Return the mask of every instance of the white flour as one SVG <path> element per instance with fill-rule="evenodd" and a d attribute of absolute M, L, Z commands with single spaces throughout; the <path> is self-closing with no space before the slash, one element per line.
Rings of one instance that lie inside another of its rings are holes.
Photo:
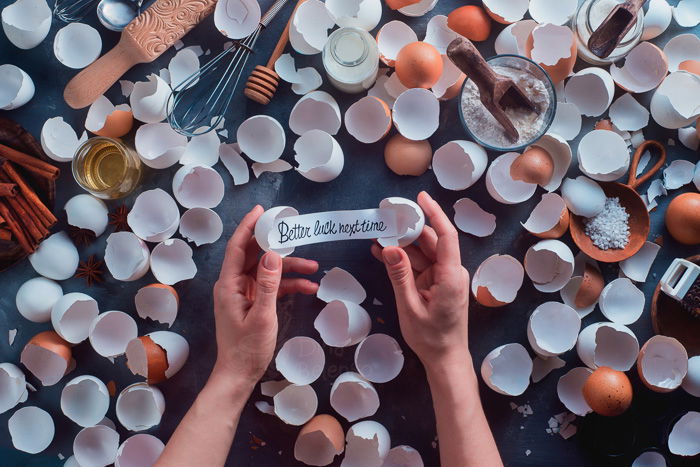
<path fill-rule="evenodd" d="M 502 126 L 481 103 L 478 88 L 471 80 L 467 81 L 463 91 L 461 104 L 463 114 L 470 130 L 479 140 L 492 146 L 506 149 L 520 146 L 531 141 L 540 133 L 550 104 L 547 89 L 544 82 L 526 70 L 500 66 L 493 66 L 494 71 L 499 74 L 510 77 L 541 110 L 539 114 L 522 108 L 510 109 L 505 110 L 506 114 L 511 120 L 518 132 L 519 136 L 518 140 L 514 142 L 508 139 Z"/>

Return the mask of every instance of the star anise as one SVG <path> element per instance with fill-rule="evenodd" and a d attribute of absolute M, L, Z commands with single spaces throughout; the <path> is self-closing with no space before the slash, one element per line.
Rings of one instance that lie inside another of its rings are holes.
<path fill-rule="evenodd" d="M 68 234 L 73 241 L 77 246 L 86 246 L 92 243 L 96 238 L 96 237 L 93 231 L 86 229 L 79 228 L 74 226 L 68 226 Z"/>
<path fill-rule="evenodd" d="M 129 213 L 129 209 L 126 205 L 122 204 L 112 213 L 109 214 L 109 224 L 113 226 L 116 232 L 125 231 L 131 231 L 127 219 Z"/>
<path fill-rule="evenodd" d="M 94 255 L 92 255 L 85 261 L 81 261 L 76 273 L 75 277 L 84 279 L 88 287 L 92 287 L 94 284 L 103 282 L 102 276 L 103 272 L 102 267 L 104 263 Z"/>

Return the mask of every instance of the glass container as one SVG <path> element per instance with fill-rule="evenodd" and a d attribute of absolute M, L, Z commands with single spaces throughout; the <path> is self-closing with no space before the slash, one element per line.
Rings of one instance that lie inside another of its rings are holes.
<path fill-rule="evenodd" d="M 379 60 L 379 53 L 376 40 L 366 31 L 358 28 L 347 27 L 338 29 L 331 34 L 323 50 L 323 64 L 330 82 L 339 90 L 348 93 L 359 93 L 367 90 L 376 82 Z"/>
<path fill-rule="evenodd" d="M 98 136 L 89 139 L 79 147 L 72 162 L 72 173 L 77 183 L 90 194 L 102 199 L 116 199 L 124 197 L 131 193 L 137 186 L 141 178 L 142 166 L 140 159 L 134 150 L 130 148 L 120 140 L 111 138 Z"/>

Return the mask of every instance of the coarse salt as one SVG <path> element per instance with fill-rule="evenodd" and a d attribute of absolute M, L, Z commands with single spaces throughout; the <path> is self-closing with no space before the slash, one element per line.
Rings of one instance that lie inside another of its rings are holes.
<path fill-rule="evenodd" d="M 620 203 L 618 197 L 611 198 L 606 198 L 604 209 L 598 215 L 585 221 L 585 233 L 591 240 L 593 244 L 602 250 L 615 249 L 622 249 L 628 244 L 630 235 L 628 222 L 629 218 L 627 211 Z"/>

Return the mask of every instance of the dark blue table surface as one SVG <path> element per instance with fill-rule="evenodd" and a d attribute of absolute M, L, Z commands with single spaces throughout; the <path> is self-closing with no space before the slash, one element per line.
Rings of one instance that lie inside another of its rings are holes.
<path fill-rule="evenodd" d="M 418 178 L 398 177 L 387 169 L 383 160 L 383 142 L 367 145 L 358 143 L 342 128 L 338 136 L 346 158 L 344 173 L 330 183 L 316 184 L 291 171 L 281 174 L 268 174 L 236 188 L 222 165 L 218 165 L 226 184 L 226 197 L 217 210 L 225 224 L 224 236 L 218 243 L 195 249 L 198 276 L 176 286 L 181 298 L 181 311 L 172 329 L 189 339 L 191 351 L 188 363 L 174 378 L 160 385 L 167 402 L 161 425 L 149 432 L 166 441 L 206 380 L 215 356 L 214 326 L 210 291 L 218 273 L 226 239 L 246 212 L 257 203 L 264 206 L 291 205 L 305 213 L 329 210 L 371 208 L 388 195 L 414 198 L 422 189 L 430 192 L 452 216 L 452 204 L 465 195 L 479 202 L 484 209 L 497 215 L 498 227 L 493 235 L 484 239 L 461 234 L 462 262 L 472 272 L 488 255 L 508 253 L 522 260 L 528 247 L 538 241 L 520 227 L 540 197 L 542 189 L 525 204 L 509 206 L 497 203 L 487 194 L 483 179 L 464 192 L 442 190 L 431 171 Z M 629 373 L 635 388 L 635 403 L 627 416 L 617 421 L 602 421 L 593 415 L 576 421 L 580 433 L 568 440 L 546 433 L 548 418 L 566 410 L 556 397 L 556 379 L 569 369 L 581 364 L 574 350 L 562 355 L 568 364 L 514 399 L 498 395 L 481 383 L 481 397 L 505 464 L 511 466 L 543 466 L 628 465 L 642 450 L 655 446 L 665 451 L 669 423 L 688 410 L 700 410 L 700 401 L 680 390 L 664 395 L 652 393 L 641 385 L 634 369 Z M 401 339 L 391 289 L 383 268 L 371 256 L 366 240 L 298 248 L 296 254 L 318 260 L 323 271 L 338 265 L 354 274 L 368 291 L 367 307 L 374 319 L 372 332 L 386 332 L 400 339 L 407 358 L 401 375 L 389 383 L 376 385 L 382 404 L 374 417 L 390 430 L 393 445 L 408 444 L 419 450 L 427 466 L 439 465 L 432 405 L 422 366 Z M 38 138 L 45 119 L 60 115 L 76 129 L 83 128 L 87 110 L 71 110 L 62 99 L 62 89 L 75 72 L 56 61 L 52 48 L 53 37 L 62 24 L 55 21 L 45 42 L 30 51 L 18 50 L 0 34 L 0 63 L 12 63 L 26 70 L 36 83 L 36 96 L 27 106 L 0 115 L 16 120 Z M 514 304 L 493 310 L 472 303 L 470 318 L 470 346 L 477 369 L 487 352 L 504 343 L 519 342 L 528 347 L 525 329 L 530 312 L 543 301 L 559 300 L 559 294 L 541 294 L 526 279 Z M 298 429 L 258 412 L 251 403 L 262 398 L 257 389 L 242 415 L 237 436 L 229 458 L 229 465 L 250 466 L 302 465 L 293 459 L 293 445 Z M 0 415 L 0 465 L 61 466 L 58 455 L 71 456 L 73 439 L 80 428 L 60 413 L 59 398 L 63 382 L 31 393 L 27 403 L 47 409 L 57 424 L 56 438 L 45 452 L 32 456 L 12 449 L 6 422 L 13 411 Z M 13 346 L 0 337 L 0 361 L 19 362 L 20 349 L 36 333 L 50 328 L 50 324 L 34 324 L 22 318 L 15 309 L 14 296 L 21 283 L 37 275 L 27 261 L 0 275 L 0 336 L 6 336 L 8 328 L 19 330 Z M 698 254 L 698 248 L 676 244 L 665 229 L 662 216 L 673 195 L 692 189 L 689 185 L 662 199 L 651 217 L 651 239 L 663 234 L 665 242 L 646 284 L 639 284 L 648 299 L 645 314 L 631 327 L 642 344 L 653 334 L 649 313 L 650 297 L 658 279 L 673 258 Z M 80 278 L 61 282 L 65 292 L 84 291 L 98 300 L 101 310 L 122 310 L 136 316 L 133 298 L 139 287 L 155 281 L 151 274 L 136 282 L 126 283 L 107 278 L 104 284 L 88 289 Z M 249 116 L 262 113 L 273 116 L 286 126 L 291 108 L 298 98 L 284 83 L 272 104 L 264 108 L 243 98 L 240 87 L 226 116 L 226 127 L 232 137 L 239 123 Z M 295 297 L 280 303 L 280 342 L 298 334 L 319 338 L 311 323 L 323 304 L 313 297 Z M 73 349 L 78 368 L 69 376 L 92 374 L 105 381 L 116 380 L 118 391 L 139 379 L 126 370 L 122 356 L 113 363 L 95 354 L 87 342 Z M 323 376 L 313 385 L 319 396 L 319 413 L 332 413 L 328 400 L 331 384 L 341 372 L 353 370 L 353 348 L 335 349 L 326 347 L 327 365 Z M 429 139 L 434 150 L 450 140 L 465 139 L 454 101 L 441 104 L 440 129 Z M 263 35 L 248 66 L 266 62 L 292 8 L 290 4 Z M 215 29 L 211 17 L 184 38 L 185 45 L 200 45 L 216 54 L 226 41 Z M 422 18 L 410 18 L 385 9 L 381 24 L 396 18 L 409 23 L 422 39 L 428 19 L 435 14 L 446 14 L 458 6 L 474 2 L 441 0 L 432 13 Z M 64 202 L 81 191 L 71 178 L 68 164 L 61 164 L 63 172 L 58 184 L 56 210 L 65 228 Z M 124 76 L 135 82 L 167 66 L 175 50 L 169 50 L 152 64 L 138 65 Z M 169 190 L 175 168 L 147 172 L 141 191 L 158 187 Z M 104 53 L 116 43 L 119 34 L 104 30 L 92 15 L 85 20 L 101 31 Z M 644 135 L 664 142 L 678 135 L 651 122 Z M 669 148 L 669 159 L 699 160 L 697 154 L 677 144 Z M 92 245 L 80 250 L 81 258 L 104 254 L 105 234 Z M 343 113 L 358 96 L 344 95 L 324 83 L 323 88 L 336 96 Z M 618 457 L 600 456 L 601 445 L 610 440 L 624 452 Z M 509 407 L 511 402 L 531 405 L 534 414 L 525 418 Z M 489 41 L 478 46 L 486 56 L 494 54 L 493 40 L 502 26 L 496 25 Z M 677 33 L 686 32 L 675 24 L 654 43 L 662 46 Z M 298 65 L 313 65 L 322 72 L 320 55 L 298 58 Z M 165 328 L 137 318 L 140 334 Z M 293 134 L 289 131 L 284 159 L 293 162 Z M 117 84 L 106 95 L 115 103 L 124 102 Z M 617 265 L 603 265 L 607 281 L 618 276 Z M 584 320 L 583 326 L 604 319 L 598 309 Z M 267 442 L 261 449 L 251 449 L 252 434 Z M 696 465 L 693 460 L 671 459 L 673 465 Z M 595 120 L 585 119 L 582 134 L 590 130 Z M 272 367 L 264 379 L 280 377 Z M 122 441 L 131 434 L 119 426 Z M 648 106 L 651 92 L 639 97 Z M 107 416 L 116 422 L 113 403 Z M 579 173 L 574 160 L 569 175 Z M 573 247 L 569 234 L 562 239 Z M 136 193 L 125 200 L 130 206 Z M 373 297 L 384 305 L 372 305 Z M 263 8 L 272 2 L 262 0 Z"/>

